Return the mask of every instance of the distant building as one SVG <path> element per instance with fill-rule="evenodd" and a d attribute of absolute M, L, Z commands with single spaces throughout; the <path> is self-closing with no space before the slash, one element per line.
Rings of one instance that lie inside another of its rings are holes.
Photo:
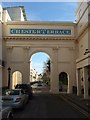
<path fill-rule="evenodd" d="M 30 82 L 38 81 L 38 73 L 36 71 L 32 66 L 32 63 L 30 66 Z"/>
<path fill-rule="evenodd" d="M 18 6 L 14 7 L 8 7 L 3 9 L 4 11 L 3 17 L 5 17 L 2 19 L 6 21 L 4 22 L 9 21 L 26 21 L 27 20 L 25 11 L 23 6 Z"/>
<path fill-rule="evenodd" d="M 38 81 L 43 81 L 42 76 L 42 74 L 39 74 L 38 77 Z"/>

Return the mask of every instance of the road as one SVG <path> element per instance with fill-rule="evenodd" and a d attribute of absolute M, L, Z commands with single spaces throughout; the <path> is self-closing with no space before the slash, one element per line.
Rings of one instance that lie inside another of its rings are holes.
<path fill-rule="evenodd" d="M 34 96 L 33 97 L 25 107 L 24 110 L 15 110 L 14 113 L 14 118 L 86 118 L 86 117 L 73 107 L 62 99 L 60 96 L 60 95 L 49 94 L 48 92 L 42 92 L 38 91 L 40 92 L 34 92 Z"/>

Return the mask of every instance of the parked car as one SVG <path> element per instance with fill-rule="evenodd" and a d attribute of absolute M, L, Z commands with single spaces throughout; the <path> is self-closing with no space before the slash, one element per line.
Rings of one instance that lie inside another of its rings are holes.
<path fill-rule="evenodd" d="M 41 88 L 42 86 L 42 84 L 35 83 L 30 86 L 34 89 L 35 88 Z"/>
<path fill-rule="evenodd" d="M 26 92 L 25 93 L 29 95 L 29 98 L 31 98 L 33 94 L 31 85 L 29 84 L 17 84 L 15 87 L 15 89 L 20 88 L 18 89 L 22 89 Z"/>
<path fill-rule="evenodd" d="M 0 114 L 1 120 L 12 120 L 13 118 L 13 112 L 11 107 L 7 106 L 2 106 L 0 109 Z"/>
<path fill-rule="evenodd" d="M 26 103 L 28 102 L 28 98 L 29 96 L 27 94 L 26 95 L 22 89 L 13 89 L 9 90 L 10 89 L 6 90 L 4 94 L 2 96 L 2 105 L 7 106 L 11 106 L 13 108 L 23 108 Z"/>
<path fill-rule="evenodd" d="M 31 84 L 31 87 L 34 88 L 43 88 L 48 85 L 44 82 L 38 81 L 37 82 L 33 82 L 33 84 Z"/>

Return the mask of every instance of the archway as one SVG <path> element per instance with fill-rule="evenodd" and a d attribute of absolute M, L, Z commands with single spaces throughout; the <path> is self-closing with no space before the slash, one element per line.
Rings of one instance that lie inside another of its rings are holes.
<path fill-rule="evenodd" d="M 90 97 L 90 64 L 88 67 L 88 93 Z"/>
<path fill-rule="evenodd" d="M 66 72 L 61 72 L 59 75 L 59 91 L 66 92 L 67 92 L 68 84 L 68 76 Z"/>
<path fill-rule="evenodd" d="M 15 71 L 12 75 L 12 87 L 11 85 L 12 89 L 14 89 L 16 84 L 21 84 L 22 82 L 22 73 L 18 71 Z"/>
<path fill-rule="evenodd" d="M 48 54 L 44 52 L 40 51 L 42 52 L 38 51 L 40 52 L 36 52 L 31 55 L 30 62 L 30 82 L 41 81 L 47 84 L 49 87 L 50 89 L 50 80 L 51 74 L 50 76 L 51 72 L 51 61 L 50 63 L 51 60 Z"/>

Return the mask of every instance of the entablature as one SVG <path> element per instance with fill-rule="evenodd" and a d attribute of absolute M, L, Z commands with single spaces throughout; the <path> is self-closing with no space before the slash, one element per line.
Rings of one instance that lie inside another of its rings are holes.
<path fill-rule="evenodd" d="M 28 37 L 17 37 L 19 36 L 16 37 L 12 36 L 14 37 L 9 36 L 7 37 L 3 37 L 4 40 L 76 40 L 76 38 L 74 37 L 46 37 L 38 36 L 36 37 L 37 36 L 33 37 L 34 36 Z"/>

